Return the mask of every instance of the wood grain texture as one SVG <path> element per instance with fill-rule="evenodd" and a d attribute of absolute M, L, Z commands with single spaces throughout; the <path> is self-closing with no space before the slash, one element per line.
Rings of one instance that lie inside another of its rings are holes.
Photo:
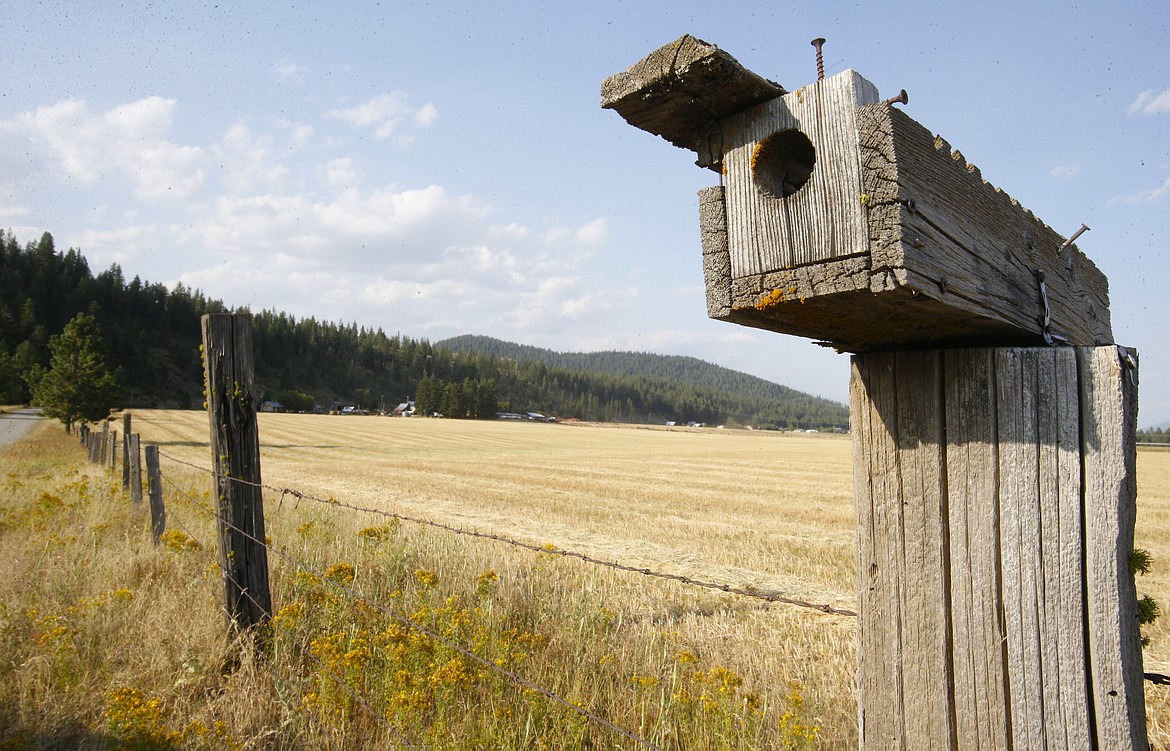
<path fill-rule="evenodd" d="M 137 512 L 142 510 L 142 494 L 143 488 L 140 438 L 138 434 L 131 434 L 126 442 L 130 471 L 130 480 L 129 487 L 132 509 Z"/>
<path fill-rule="evenodd" d="M 128 456 L 129 442 L 129 438 L 132 433 L 132 415 L 129 411 L 123 413 L 122 425 L 123 445 L 122 480 L 122 485 L 123 489 L 129 489 L 130 485 L 130 476 Z"/>
<path fill-rule="evenodd" d="M 256 407 L 251 316 L 244 314 L 214 314 L 201 317 L 204 361 L 213 472 L 213 490 L 217 503 L 219 554 L 225 597 L 225 614 L 230 632 L 244 630 L 271 619 L 271 605 L 265 532 Z"/>
<path fill-rule="evenodd" d="M 1009 712 L 1006 701 L 1005 628 L 1001 606 L 999 488 L 995 363 L 993 349 L 948 350 L 944 353 L 946 432 L 947 439 L 946 462 L 949 519 L 950 595 L 957 749 L 1005 751 L 1010 748 Z"/>
<path fill-rule="evenodd" d="M 872 273 L 905 270 L 916 275 L 903 283 L 957 310 L 1008 323 L 1023 332 L 1040 333 L 1039 317 L 1044 313 L 1036 272 L 1044 272 L 1053 334 L 1071 344 L 1104 344 L 1112 342 L 1107 282 L 1103 274 L 1074 246 L 1060 252 L 1065 239 L 1006 194 L 990 184 L 951 147 L 897 108 L 879 105 L 861 108 L 858 118 L 866 174 L 864 180 L 870 199 Z"/>
<path fill-rule="evenodd" d="M 865 355 L 854 357 L 850 412 L 855 413 L 855 483 L 858 519 L 859 631 L 859 714 L 862 748 L 955 749 L 951 667 L 945 484 L 942 455 L 941 355 L 936 352 Z"/>
<path fill-rule="evenodd" d="M 877 88 L 853 71 L 847 71 L 724 119 L 722 126 L 724 131 L 729 240 L 733 277 L 764 273 L 864 253 L 868 250 L 866 218 L 861 196 L 861 173 L 856 116 L 858 106 L 878 101 Z M 816 162 L 808 181 L 794 194 L 782 199 L 761 191 L 754 158 L 759 144 L 773 134 L 794 129 L 807 136 L 815 149 Z"/>
<path fill-rule="evenodd" d="M 877 354 L 853 358 L 850 391 L 850 416 L 853 439 L 855 498 L 857 522 L 858 613 L 858 692 L 860 748 L 906 750 L 902 688 L 901 619 L 901 582 L 906 576 L 896 542 L 901 539 L 900 487 L 895 434 L 886 423 L 898 412 L 894 384 L 895 355 Z"/>
<path fill-rule="evenodd" d="M 1137 360 L 1124 360 L 1117 347 L 1078 348 L 1077 353 L 1081 390 L 1082 451 L 1084 480 L 1088 633 L 1092 696 L 1099 747 L 1113 749 L 1149 749 L 1145 728 L 1145 703 L 1135 586 L 1129 564 L 1136 517 L 1136 460 Z"/>
<path fill-rule="evenodd" d="M 785 93 L 783 87 L 744 68 L 729 53 L 690 35 L 686 35 L 657 49 L 624 71 L 608 77 L 601 85 L 601 106 L 616 111 L 633 126 L 662 137 L 678 147 L 695 151 L 700 166 L 709 167 L 718 172 L 722 170 L 723 145 L 718 121 L 726 116 Z"/>
<path fill-rule="evenodd" d="M 1001 531 L 1003 606 L 1005 611 L 1008 683 L 1014 743 L 1022 748 L 1041 749 L 1046 747 L 1040 650 L 1042 637 L 1037 609 L 1042 598 L 1041 583 L 1038 579 L 1041 566 L 1036 409 L 1037 378 L 1034 349 L 1003 349 L 997 355 L 997 386 Z"/>
<path fill-rule="evenodd" d="M 858 533 L 859 640 L 858 685 L 862 748 L 1049 749 L 1145 749 L 1144 700 L 1132 573 L 1127 569 L 1134 524 L 1133 445 L 1136 386 L 1114 348 L 1045 347 L 878 353 L 853 356 L 851 399 Z"/>
<path fill-rule="evenodd" d="M 731 312 L 731 272 L 727 229 L 725 192 L 723 186 L 713 186 L 699 190 L 698 194 L 704 277 L 705 281 L 708 317 L 717 319 L 725 317 Z"/>
<path fill-rule="evenodd" d="M 147 483 L 149 503 L 151 514 L 151 527 L 153 540 L 157 545 L 166 528 L 166 518 L 159 460 L 159 447 L 154 444 L 149 444 L 144 447 L 144 453 L 147 470 Z"/>
<path fill-rule="evenodd" d="M 953 698 L 950 659 L 950 625 L 947 517 L 944 477 L 941 352 L 897 352 L 896 356 L 897 436 L 903 534 L 901 554 L 905 573 L 902 603 L 902 636 L 903 682 L 907 746 L 912 749 L 954 749 Z"/>

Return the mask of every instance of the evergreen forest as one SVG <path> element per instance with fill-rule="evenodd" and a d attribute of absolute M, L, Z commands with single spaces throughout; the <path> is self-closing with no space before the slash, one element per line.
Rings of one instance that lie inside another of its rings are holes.
<path fill-rule="evenodd" d="M 107 361 L 119 377 L 119 407 L 199 408 L 203 400 L 199 317 L 207 313 L 248 312 L 252 313 L 257 385 L 261 400 L 281 402 L 287 410 L 306 411 L 344 404 L 374 412 L 414 400 L 418 414 L 440 413 L 453 417 L 494 417 L 497 412 L 535 412 L 563 418 L 640 423 L 693 422 L 774 429 L 848 429 L 846 406 L 692 358 L 621 352 L 559 353 L 482 337 L 459 337 L 436 344 L 359 325 L 296 318 L 278 310 L 231 310 L 197 290 L 129 279 L 117 264 L 94 275 L 80 250 L 58 251 L 50 234 L 22 245 L 12 233 L 0 230 L 0 404 L 26 403 L 31 396 L 26 375 L 44 370 L 50 362 L 50 342 L 80 313 L 96 321 Z"/>

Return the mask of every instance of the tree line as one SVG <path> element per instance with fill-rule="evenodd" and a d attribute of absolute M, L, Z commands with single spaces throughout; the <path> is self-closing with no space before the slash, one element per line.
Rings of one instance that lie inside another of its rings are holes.
<path fill-rule="evenodd" d="M 373 411 L 414 400 L 419 413 L 490 418 L 497 411 L 541 413 L 588 420 L 651 423 L 674 420 L 778 428 L 846 429 L 847 409 L 841 405 L 689 358 L 666 358 L 628 353 L 570 356 L 547 362 L 505 342 L 501 353 L 452 347 L 352 323 L 299 319 L 278 310 L 252 312 L 256 379 L 261 398 L 301 412 L 343 400 Z M 52 339 L 83 314 L 83 337 L 107 365 L 112 379 L 104 384 L 111 406 L 197 408 L 202 404 L 202 369 L 199 351 L 199 317 L 207 313 L 239 312 L 180 284 L 172 289 L 134 277 L 128 280 L 118 264 L 94 275 L 79 250 L 58 251 L 50 233 L 22 246 L 12 233 L 0 230 L 0 403 L 28 403 L 39 374 L 52 371 Z"/>

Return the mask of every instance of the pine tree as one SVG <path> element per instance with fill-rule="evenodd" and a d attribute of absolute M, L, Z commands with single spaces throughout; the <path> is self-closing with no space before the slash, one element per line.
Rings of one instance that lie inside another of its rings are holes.
<path fill-rule="evenodd" d="M 51 353 L 49 369 L 35 378 L 35 382 L 31 383 L 33 404 L 42 408 L 46 416 L 61 420 L 70 433 L 74 423 L 81 421 L 95 421 L 104 419 L 115 404 L 119 391 L 117 373 L 108 367 L 102 351 L 101 334 L 94 317 L 79 314 L 65 326 L 62 333 L 49 339 L 49 348 Z"/>

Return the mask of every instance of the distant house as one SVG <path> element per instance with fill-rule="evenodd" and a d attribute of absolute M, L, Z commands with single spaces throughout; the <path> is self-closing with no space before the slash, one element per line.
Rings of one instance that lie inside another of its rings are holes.
<path fill-rule="evenodd" d="M 330 403 L 327 409 L 328 413 L 332 415 L 337 414 L 353 414 L 356 408 L 356 404 L 352 402 L 335 401 L 335 402 Z"/>
<path fill-rule="evenodd" d="M 259 411 L 265 413 L 275 413 L 284 412 L 285 410 L 282 404 L 276 401 L 269 400 L 262 403 L 259 408 Z"/>
<path fill-rule="evenodd" d="M 399 404 L 392 410 L 392 414 L 399 416 L 412 416 L 415 412 L 415 401 L 408 401 Z"/>

